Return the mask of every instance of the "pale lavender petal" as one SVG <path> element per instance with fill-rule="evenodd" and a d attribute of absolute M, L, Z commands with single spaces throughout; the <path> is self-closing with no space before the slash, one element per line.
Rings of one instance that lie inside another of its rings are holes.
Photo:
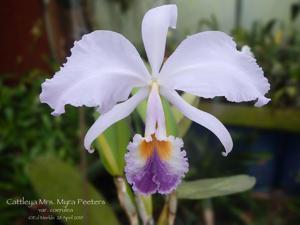
<path fill-rule="evenodd" d="M 131 91 L 135 87 L 142 87 L 148 84 L 151 78 L 142 60 L 134 46 L 122 35 L 111 31 L 95 31 L 91 33 L 84 35 L 80 41 L 74 43 L 74 47 L 71 50 L 71 56 L 67 58 L 67 61 L 51 79 L 47 79 L 42 85 L 42 92 L 40 95 L 40 102 L 48 104 L 53 110 L 52 115 L 59 115 L 65 112 L 65 105 L 69 104 L 78 107 L 84 105 L 90 107 L 98 107 L 102 114 L 108 111 L 119 102 L 127 100 Z"/>
<path fill-rule="evenodd" d="M 259 107 L 266 104 L 271 100 L 263 96 L 269 91 L 270 87 L 268 80 L 264 77 L 264 73 L 257 63 L 255 58 L 251 54 L 250 50 L 245 48 L 241 51 L 237 50 L 236 45 L 232 38 L 223 32 L 215 31 L 206 31 L 190 36 L 182 42 L 164 64 L 159 75 L 159 81 L 161 85 L 170 90 L 173 89 L 183 91 L 200 97 L 209 98 L 213 98 L 217 96 L 223 96 L 229 101 L 235 102 L 252 101 L 257 101 L 255 106 Z"/>
<path fill-rule="evenodd" d="M 149 62 L 152 68 L 153 76 L 158 74 L 163 61 L 165 50 L 166 41 L 168 29 L 170 27 L 175 29 L 176 25 L 177 17 L 177 5 L 165 5 L 158 7 L 154 8 L 148 11 L 145 15 L 142 22 L 142 37 Z"/>

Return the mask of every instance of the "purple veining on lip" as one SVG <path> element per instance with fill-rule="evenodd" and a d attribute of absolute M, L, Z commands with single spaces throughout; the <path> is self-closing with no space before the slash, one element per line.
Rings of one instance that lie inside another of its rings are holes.
<path fill-rule="evenodd" d="M 133 185 L 133 189 L 145 194 L 152 194 L 157 191 L 162 194 L 168 193 L 174 189 L 180 181 L 181 177 L 176 174 L 171 174 L 168 168 L 168 165 L 160 159 L 156 149 L 155 149 L 151 157 L 147 161 L 145 166 L 137 173 L 131 178 Z"/>

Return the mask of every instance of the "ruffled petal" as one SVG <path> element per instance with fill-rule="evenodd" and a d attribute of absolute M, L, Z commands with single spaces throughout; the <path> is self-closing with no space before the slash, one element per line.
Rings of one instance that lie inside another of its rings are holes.
<path fill-rule="evenodd" d="M 215 134 L 221 142 L 225 148 L 225 152 L 221 153 L 225 156 L 227 156 L 232 149 L 233 145 L 233 142 L 231 137 L 228 131 L 220 121 L 216 118 L 210 114 L 202 111 L 192 106 L 183 100 L 180 96 L 175 90 L 171 91 L 162 88 L 161 90 L 161 94 L 189 119 L 205 127 Z"/>
<path fill-rule="evenodd" d="M 239 51 L 236 49 L 236 45 L 232 38 L 224 33 L 216 31 L 209 31 L 196 34 L 189 37 L 183 41 L 165 63 L 161 71 L 159 79 L 162 85 L 170 89 L 174 89 L 184 91 L 201 97 L 210 98 L 217 96 L 225 96 L 227 100 L 234 102 L 249 101 L 257 100 L 256 106 L 261 106 L 268 103 L 271 100 L 263 96 L 268 92 L 270 88 L 268 81 L 264 76 L 262 69 L 258 66 L 254 57 L 247 50 Z"/>
<path fill-rule="evenodd" d="M 92 142 L 102 133 L 109 127 L 113 124 L 122 119 L 128 116 L 137 106 L 140 102 L 146 98 L 149 92 L 148 88 L 143 88 L 137 93 L 126 101 L 122 103 L 116 105 L 109 111 L 101 115 L 100 116 L 96 121 L 90 128 L 87 133 L 84 140 L 84 145 L 86 149 L 90 152 L 94 151 L 91 147 Z"/>
<path fill-rule="evenodd" d="M 99 107 L 102 113 L 107 111 L 118 102 L 125 101 L 128 97 L 133 87 L 141 87 L 149 83 L 151 78 L 142 60 L 133 45 L 124 37 L 117 33 L 109 31 L 95 31 L 82 37 L 80 41 L 76 42 L 71 50 L 71 55 L 67 61 L 55 75 L 52 79 L 47 79 L 42 85 L 42 92 L 40 96 L 41 103 L 47 103 L 50 107 L 54 109 L 52 115 L 58 115 L 65 112 L 64 105 L 69 104 L 77 107 L 84 105 L 91 107 Z"/>
<path fill-rule="evenodd" d="M 145 15 L 142 22 L 142 36 L 145 48 L 147 54 L 148 60 L 152 68 L 152 74 L 158 75 L 161 66 L 163 61 L 165 50 L 166 41 L 168 29 L 170 27 L 175 29 L 177 20 L 177 5 L 165 5 L 158 7 L 154 8 L 148 11 Z"/>
<path fill-rule="evenodd" d="M 177 186 L 188 171 L 188 164 L 186 156 L 186 152 L 182 150 L 183 146 L 183 142 L 180 138 L 176 138 L 171 136 L 167 137 L 165 141 L 158 141 L 154 135 L 150 140 L 142 137 L 141 135 L 135 135 L 132 142 L 129 143 L 128 148 L 128 152 L 125 156 L 126 164 L 125 171 L 128 182 L 133 185 L 133 190 L 141 194 L 147 195 L 155 193 L 167 194 L 175 190 Z"/>

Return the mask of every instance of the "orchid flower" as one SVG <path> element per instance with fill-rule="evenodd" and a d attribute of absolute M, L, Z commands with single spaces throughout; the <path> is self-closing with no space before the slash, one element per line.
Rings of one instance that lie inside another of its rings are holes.
<path fill-rule="evenodd" d="M 149 10 L 145 15 L 142 22 L 142 37 L 149 63 L 151 67 L 150 74 L 134 46 L 123 35 L 110 31 L 97 31 L 84 35 L 80 41 L 76 42 L 71 50 L 71 55 L 52 79 L 48 79 L 42 84 L 41 103 L 47 103 L 53 110 L 52 115 L 59 115 L 65 112 L 64 107 L 68 103 L 77 107 L 81 106 L 96 107 L 101 114 L 94 124 L 89 129 L 84 140 L 84 146 L 90 152 L 94 152 L 90 144 L 109 127 L 118 121 L 130 115 L 142 100 L 147 99 L 147 109 L 144 136 L 136 134 L 128 146 L 128 152 L 125 157 L 126 163 L 125 173 L 128 181 L 136 192 L 144 194 L 151 194 L 157 192 L 164 194 L 169 193 L 175 189 L 188 170 L 188 165 L 186 153 L 183 149 L 183 142 L 180 138 L 167 135 L 165 118 L 161 100 L 161 95 L 188 118 L 205 127 L 215 134 L 225 148 L 224 157 L 232 150 L 233 144 L 230 134 L 221 122 L 213 116 L 194 107 L 186 102 L 176 91 L 183 91 L 200 97 L 211 98 L 218 96 L 223 96 L 229 101 L 235 102 L 250 101 L 256 101 L 255 106 L 259 107 L 268 103 L 269 99 L 264 96 L 268 91 L 270 86 L 261 69 L 249 50 L 237 50 L 236 45 L 231 37 L 222 32 L 214 31 L 202 32 L 188 37 L 180 44 L 172 55 L 163 64 L 167 34 L 169 28 L 175 28 L 177 19 L 177 5 L 165 5 Z M 138 92 L 129 98 L 133 88 L 139 88 Z"/>

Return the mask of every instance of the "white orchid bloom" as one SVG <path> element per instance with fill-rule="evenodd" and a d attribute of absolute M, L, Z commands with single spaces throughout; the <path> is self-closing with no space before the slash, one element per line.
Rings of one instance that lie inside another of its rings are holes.
<path fill-rule="evenodd" d="M 212 131 L 218 138 L 225 148 L 225 156 L 232 150 L 233 144 L 230 134 L 221 122 L 213 116 L 190 105 L 175 91 L 177 90 L 185 92 L 201 97 L 210 98 L 217 96 L 223 96 L 229 101 L 235 102 L 250 101 L 256 101 L 256 106 L 262 106 L 268 103 L 269 99 L 264 96 L 268 91 L 270 86 L 261 69 L 256 63 L 255 58 L 247 51 L 239 51 L 231 37 L 222 32 L 214 31 L 202 32 L 188 37 L 180 44 L 172 55 L 163 63 L 168 27 L 175 28 L 177 17 L 177 5 L 166 5 L 149 10 L 145 15 L 142 22 L 142 36 L 148 59 L 152 69 L 150 74 L 134 46 L 122 35 L 111 31 L 96 31 L 83 36 L 81 40 L 75 43 L 68 60 L 52 79 L 48 79 L 43 83 L 40 98 L 41 102 L 46 103 L 54 110 L 52 115 L 59 115 L 65 112 L 64 105 L 96 107 L 100 110 L 101 115 L 87 132 L 84 142 L 85 148 L 92 153 L 91 143 L 110 126 L 120 120 L 130 115 L 141 101 L 148 98 L 147 114 L 144 137 L 138 134 L 133 138 L 133 142 L 129 143 L 126 158 L 127 164 L 125 170 L 128 181 L 135 191 L 145 194 L 156 193 L 168 193 L 175 189 L 188 169 L 187 160 L 182 139 L 166 135 L 165 118 L 160 95 L 164 97 L 188 118 Z M 133 88 L 141 88 L 136 94 L 128 98 Z"/>

